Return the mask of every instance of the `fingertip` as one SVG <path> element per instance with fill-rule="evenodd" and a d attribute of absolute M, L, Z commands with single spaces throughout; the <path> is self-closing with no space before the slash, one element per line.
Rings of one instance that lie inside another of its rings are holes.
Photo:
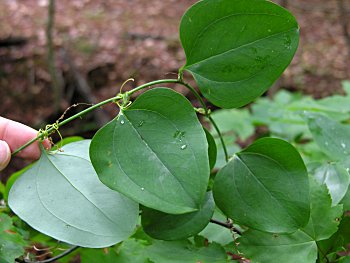
<path fill-rule="evenodd" d="M 6 168 L 9 163 L 11 159 L 11 151 L 9 145 L 4 141 L 0 140 L 0 171 L 1 171 Z"/>
<path fill-rule="evenodd" d="M 51 148 L 51 144 L 49 140 L 47 139 L 45 139 L 42 143 L 43 146 L 45 150 L 50 150 Z"/>

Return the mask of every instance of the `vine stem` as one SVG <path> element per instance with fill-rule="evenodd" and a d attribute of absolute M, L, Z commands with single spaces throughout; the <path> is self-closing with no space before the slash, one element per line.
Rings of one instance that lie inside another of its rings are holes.
<path fill-rule="evenodd" d="M 48 134 L 52 133 L 57 128 L 62 126 L 70 122 L 75 119 L 80 117 L 91 111 L 108 103 L 113 102 L 122 98 L 121 94 L 111 98 L 94 105 L 72 116 L 61 122 L 57 123 L 57 127 L 50 127 L 47 131 Z M 28 142 L 17 149 L 12 153 L 12 156 L 14 156 L 27 147 L 32 144 L 36 141 L 42 139 L 44 139 L 44 134 L 39 133 L 37 137 L 29 141 Z"/>
<path fill-rule="evenodd" d="M 216 224 L 220 226 L 224 227 L 231 230 L 236 233 L 240 235 L 242 235 L 241 231 L 240 231 L 234 227 L 232 223 L 223 222 L 213 219 L 210 220 L 211 223 Z"/>
<path fill-rule="evenodd" d="M 46 134 L 50 134 L 55 130 L 60 127 L 72 121 L 73 120 L 82 116 L 97 108 L 109 103 L 117 101 L 123 98 L 123 94 L 117 94 L 116 96 L 103 101 L 88 108 L 58 123 L 56 127 L 51 127 L 47 129 Z M 141 85 L 126 93 L 126 94 L 130 95 L 140 90 L 154 85 L 168 83 L 176 83 L 179 81 L 176 79 L 163 79 L 165 80 L 160 80 L 154 81 Z M 37 137 L 29 141 L 28 142 L 17 149 L 12 153 L 12 156 L 14 156 L 24 149 L 38 140 L 39 140 L 43 139 L 45 135 L 39 133 Z"/>
<path fill-rule="evenodd" d="M 20 259 L 16 259 L 16 262 L 21 263 L 48 263 L 56 261 L 62 258 L 71 253 L 79 248 L 79 246 L 74 246 L 60 254 L 55 257 L 48 259 L 40 261 L 31 261 L 24 259 L 25 260 Z"/>
<path fill-rule="evenodd" d="M 132 95 L 132 94 L 141 90 L 145 88 L 159 84 L 172 83 L 178 83 L 180 82 L 176 79 L 165 79 L 161 80 L 158 80 L 146 83 L 135 88 L 125 93 L 129 94 L 127 95 Z"/>
<path fill-rule="evenodd" d="M 224 142 L 223 137 L 217 125 L 210 115 L 210 112 L 202 98 L 196 90 L 189 84 L 184 82 L 180 79 L 168 79 L 158 80 L 146 83 L 135 88 L 125 93 L 126 97 L 129 98 L 133 94 L 141 90 L 155 85 L 162 84 L 171 83 L 178 84 L 182 85 L 191 91 L 199 101 L 203 108 L 205 112 L 204 114 L 212 124 L 214 128 L 218 134 L 220 138 L 221 143 L 223 147 L 226 163 L 229 158 L 226 146 Z M 44 139 L 45 135 L 50 134 L 56 130 L 60 127 L 70 122 L 75 119 L 80 117 L 88 113 L 93 110 L 102 106 L 108 103 L 117 101 L 126 98 L 123 94 L 116 95 L 116 96 L 96 104 L 60 122 L 58 122 L 56 126 L 53 126 L 45 130 L 45 134 L 39 133 L 37 137 L 29 141 L 17 149 L 11 154 L 14 156 L 24 149 L 38 140 Z"/>

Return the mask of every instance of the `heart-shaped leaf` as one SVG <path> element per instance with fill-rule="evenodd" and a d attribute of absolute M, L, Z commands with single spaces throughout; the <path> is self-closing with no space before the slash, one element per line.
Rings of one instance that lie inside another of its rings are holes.
<path fill-rule="evenodd" d="M 106 247 L 117 243 L 128 238 L 134 230 L 138 219 L 138 205 L 123 195 L 111 190 L 100 182 L 88 157 L 90 141 L 86 140 L 65 145 L 61 152 L 53 153 L 43 151 L 41 159 L 22 175 L 13 185 L 9 194 L 9 204 L 11 209 L 22 219 L 35 229 L 58 240 L 85 247 Z"/>
<path fill-rule="evenodd" d="M 157 239 L 166 240 L 176 240 L 185 239 L 198 233 L 204 229 L 208 224 L 214 212 L 215 204 L 211 192 L 207 192 L 206 197 L 200 209 L 197 211 L 190 213 L 178 215 L 167 214 L 154 210 L 144 207 L 142 210 L 142 225 L 145 232 L 152 237 Z"/>
<path fill-rule="evenodd" d="M 216 204 L 227 216 L 231 218 L 237 223 L 248 226 L 255 229 L 274 233 L 293 232 L 306 225 L 309 219 L 310 206 L 309 199 L 309 185 L 307 173 L 305 166 L 299 154 L 292 145 L 282 140 L 273 138 L 264 138 L 255 142 L 246 149 L 236 155 L 225 167 L 220 170 L 215 179 L 213 191 Z"/>
<path fill-rule="evenodd" d="M 187 60 L 186 65 L 180 70 L 187 70 L 193 75 L 203 95 L 215 105 L 225 108 L 239 107 L 247 104 L 265 92 L 282 73 L 291 61 L 297 49 L 299 38 L 299 28 L 296 20 L 288 11 L 269 1 L 259 0 L 219 0 L 215 1 L 203 0 L 192 6 L 183 16 L 180 27 L 180 38 L 185 51 Z"/>
<path fill-rule="evenodd" d="M 102 182 L 111 188 L 124 194 L 147 207 L 167 213 L 176 214 L 191 212 L 199 209 L 204 199 L 209 178 L 208 144 L 205 133 L 190 102 L 182 95 L 169 89 L 158 88 L 147 91 L 143 94 L 127 109 L 122 111 L 117 118 L 110 122 L 96 133 L 91 144 L 90 151 L 91 160 Z"/>

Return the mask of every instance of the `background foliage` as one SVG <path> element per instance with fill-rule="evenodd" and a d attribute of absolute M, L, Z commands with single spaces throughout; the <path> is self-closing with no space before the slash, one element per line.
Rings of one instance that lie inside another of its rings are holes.
<path fill-rule="evenodd" d="M 27 170 L 17 173 L 18 180 L 11 179 L 12 190 L 8 196 L 9 185 L 1 187 L 2 194 L 13 210 L 32 226 L 42 232 L 72 244 L 88 247 L 104 247 L 132 237 L 108 249 L 98 250 L 79 249 L 81 260 L 101 257 L 101 261 L 138 259 L 142 262 L 223 262 L 235 260 L 258 262 L 273 262 L 282 258 L 287 262 L 323 262 L 346 261 L 348 253 L 347 241 L 349 194 L 349 109 L 340 105 L 348 104 L 349 83 L 344 82 L 345 96 L 336 96 L 316 101 L 308 97 L 281 92 L 272 99 L 264 98 L 242 110 L 218 110 L 210 117 L 203 101 L 199 100 L 204 108 L 196 111 L 209 117 L 212 136 L 201 128 L 190 103 L 185 97 L 169 89 L 158 88 L 144 93 L 129 107 L 128 100 L 136 90 L 121 94 L 117 103 L 121 110 L 117 118 L 99 130 L 92 140 L 89 158 L 87 151 L 90 142 L 85 140 L 69 144 L 54 154 L 44 153 L 39 161 Z M 193 75 L 201 91 L 210 102 L 226 109 L 246 105 L 260 95 L 274 82 L 291 60 L 298 42 L 298 27 L 294 19 L 287 11 L 265 1 L 257 1 L 253 8 L 246 9 L 244 0 L 236 1 L 236 9 L 231 9 L 232 2 L 225 0 L 199 2 L 186 13 L 181 23 L 180 34 L 187 58 L 187 64 L 180 69 L 178 83 L 194 91 L 182 78 L 185 70 Z M 0 219 L 4 223 L 1 248 L 7 247 L 2 259 L 9 262 L 23 254 L 24 239 L 50 246 L 51 239 L 33 230 L 20 220 L 5 215 Z M 237 32 L 243 36 L 240 41 L 232 42 L 233 35 L 227 34 L 218 43 L 216 35 L 231 23 L 230 18 L 239 15 Z M 277 21 L 249 19 L 248 27 L 252 26 L 254 34 L 244 34 L 248 17 L 258 15 L 261 9 L 266 16 L 278 17 Z M 228 164 L 212 161 L 225 159 L 220 154 L 223 140 L 228 143 L 231 154 L 235 154 Z M 213 214 L 217 217 L 230 216 L 238 226 L 210 219 Z M 151 208 L 141 207 L 141 222 L 145 233 L 136 222 L 138 213 L 135 201 Z M 150 174 L 160 172 L 151 183 L 143 178 L 145 167 Z M 247 90 L 244 85 L 254 87 L 258 82 L 260 88 L 240 97 L 235 96 Z M 244 65 L 236 79 L 231 78 L 232 66 Z M 210 221 L 231 229 L 213 230 L 206 226 Z M 56 175 L 54 183 L 39 175 L 46 172 Z M 77 168 L 83 174 L 91 176 L 83 181 L 74 175 Z M 227 88 L 237 82 L 244 83 L 237 86 L 236 94 Z M 57 224 L 47 225 L 47 217 L 57 218 Z M 57 243 L 53 248 L 43 249 L 50 254 L 58 251 Z M 221 140 L 215 121 L 225 131 Z M 86 208 L 86 216 L 80 217 L 77 208 Z M 118 200 L 111 209 L 105 199 Z M 225 214 L 215 211 L 213 200 Z M 74 200 L 76 206 L 67 207 L 65 203 Z M 174 189 L 175 195 L 169 197 L 167 189 Z M 209 184 L 209 166 L 214 167 Z M 263 49 L 266 40 L 273 48 Z M 215 44 L 197 48 L 198 43 Z M 178 229 L 175 233 L 169 233 L 169 227 Z M 97 180 L 98 176 L 109 188 L 105 187 Z M 133 200 L 116 193 L 110 188 L 124 194 Z M 156 221 L 161 219 L 166 220 L 163 226 Z M 208 9 L 216 11 L 206 17 Z M 175 142 L 168 144 L 170 134 Z M 63 199 L 56 199 L 64 190 Z M 227 202 L 227 195 L 236 202 Z M 132 166 L 136 159 L 141 165 Z M 113 175 L 125 181 L 114 180 Z M 259 138 L 268 135 L 276 138 Z M 125 138 L 132 143 L 126 146 Z M 156 239 L 175 240 L 179 241 L 161 241 Z M 196 19 L 202 23 L 191 24 Z M 233 116 L 241 121 L 231 121 Z M 45 223 L 36 224 L 41 218 Z M 284 26 L 274 28 L 278 23 Z M 277 52 L 275 56 L 266 55 Z M 230 40 L 222 44 L 223 39 Z M 89 180 L 95 180 L 90 186 Z M 176 258 L 179 253 L 183 258 Z M 294 147 L 300 151 L 301 157 Z"/>

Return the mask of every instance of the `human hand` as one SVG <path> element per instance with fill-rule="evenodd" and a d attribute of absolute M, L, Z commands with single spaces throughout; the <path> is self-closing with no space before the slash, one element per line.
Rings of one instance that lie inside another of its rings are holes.
<path fill-rule="evenodd" d="M 38 133 L 39 132 L 23 124 L 4 118 L 0 117 L 0 171 L 6 168 L 11 158 L 11 153 L 32 139 L 37 137 Z M 35 142 L 26 148 L 22 151 L 18 153 L 18 156 L 26 159 L 35 160 L 39 158 L 41 154 L 38 142 Z M 50 148 L 50 144 L 48 140 L 45 140 L 43 143 L 45 148 Z"/>

